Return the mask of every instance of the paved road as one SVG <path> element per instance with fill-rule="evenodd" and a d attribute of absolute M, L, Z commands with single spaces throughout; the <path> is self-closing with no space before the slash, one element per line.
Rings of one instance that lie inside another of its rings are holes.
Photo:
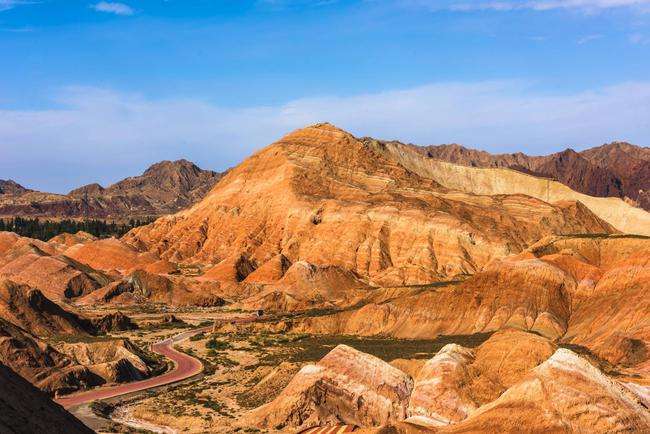
<path fill-rule="evenodd" d="M 194 335 L 211 329 L 211 327 L 198 328 L 181 333 L 173 337 L 159 342 L 152 345 L 152 351 L 170 359 L 175 363 L 175 368 L 168 372 L 159 376 L 140 381 L 95 389 L 83 392 L 67 395 L 54 400 L 65 408 L 70 408 L 96 400 L 105 399 L 140 391 L 184 380 L 200 373 L 203 369 L 203 365 L 199 360 L 184 353 L 177 351 L 173 348 L 174 344 L 189 338 Z"/>

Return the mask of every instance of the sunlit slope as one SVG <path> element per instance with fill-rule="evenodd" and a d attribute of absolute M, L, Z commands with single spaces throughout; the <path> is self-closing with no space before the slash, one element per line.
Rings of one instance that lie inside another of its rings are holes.
<path fill-rule="evenodd" d="M 448 188 L 481 195 L 504 195 L 525 194 L 550 203 L 565 201 L 580 201 L 599 217 L 606 221 L 622 232 L 650 236 L 650 213 L 632 206 L 618 198 L 595 197 L 577 192 L 559 182 L 526 174 L 505 168 L 478 168 L 458 165 L 424 157 L 406 145 L 391 142 L 377 143 L 373 145 L 380 151 L 405 167 L 421 176 L 429 178 Z"/>

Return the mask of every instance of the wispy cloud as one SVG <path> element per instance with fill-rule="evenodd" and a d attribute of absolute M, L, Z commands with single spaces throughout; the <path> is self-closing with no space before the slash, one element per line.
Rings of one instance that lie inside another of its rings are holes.
<path fill-rule="evenodd" d="M 20 0 L 0 0 L 0 12 L 8 10 L 21 5 L 38 3 L 40 3 L 36 1 Z"/>
<path fill-rule="evenodd" d="M 645 36 L 644 34 L 638 33 L 634 33 L 629 36 L 629 39 L 630 43 L 637 45 L 645 45 L 650 44 L 650 37 Z"/>
<path fill-rule="evenodd" d="M 258 4 L 267 5 L 278 7 L 305 6 L 323 6 L 331 4 L 338 3 L 340 0 L 258 0 Z"/>
<path fill-rule="evenodd" d="M 519 1 L 515 0 L 494 0 L 456 1 L 452 0 L 448 1 L 432 0 L 405 0 L 406 3 L 425 7 L 435 10 L 446 9 L 456 11 L 474 11 L 481 10 L 504 11 L 526 10 L 545 11 L 560 9 L 567 9 L 580 10 L 588 12 L 594 12 L 611 9 L 626 8 L 636 8 L 647 11 L 650 6 L 650 0 L 523 0 Z"/>
<path fill-rule="evenodd" d="M 110 2 L 102 1 L 93 5 L 92 4 L 92 8 L 100 12 L 112 13 L 118 15 L 133 15 L 134 11 L 131 7 L 126 4 L 117 2 Z"/>
<path fill-rule="evenodd" d="M 39 176 L 32 167 L 45 167 L 50 173 L 41 186 L 34 179 L 25 181 L 34 187 L 64 190 L 80 182 L 71 178 L 72 171 L 86 182 L 110 178 L 124 164 L 137 164 L 139 168 L 159 159 L 188 157 L 209 168 L 220 169 L 235 164 L 256 149 L 277 139 L 288 131 L 319 121 L 329 121 L 356 134 L 424 143 L 442 143 L 457 142 L 501 152 L 521 150 L 533 153 L 543 153 L 569 146 L 579 148 L 619 139 L 646 145 L 650 143 L 650 82 L 631 82 L 585 91 L 552 95 L 537 92 L 530 83 L 517 81 L 488 81 L 472 83 L 439 83 L 407 89 L 356 95 L 296 99 L 280 105 L 231 108 L 194 99 L 153 100 L 137 95 L 96 88 L 66 88 L 57 99 L 58 108 L 45 110 L 0 110 L 0 172 L 5 177 Z M 84 162 L 71 170 L 72 161 Z"/>
<path fill-rule="evenodd" d="M 603 38 L 603 35 L 599 34 L 590 34 L 592 35 L 587 35 L 582 37 L 577 40 L 577 44 L 579 45 L 583 45 L 596 40 Z"/>

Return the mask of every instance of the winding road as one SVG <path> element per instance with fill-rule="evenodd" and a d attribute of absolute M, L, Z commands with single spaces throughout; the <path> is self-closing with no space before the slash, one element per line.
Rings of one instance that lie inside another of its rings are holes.
<path fill-rule="evenodd" d="M 184 380 L 202 372 L 204 366 L 198 359 L 173 349 L 174 344 L 187 339 L 196 334 L 210 330 L 212 327 L 204 327 L 184 332 L 159 342 L 152 345 L 152 351 L 168 358 L 174 362 L 175 368 L 162 375 L 135 382 L 106 387 L 102 387 L 91 390 L 68 395 L 55 399 L 57 403 L 68 409 L 97 400 L 106 399 L 144 390 Z"/>

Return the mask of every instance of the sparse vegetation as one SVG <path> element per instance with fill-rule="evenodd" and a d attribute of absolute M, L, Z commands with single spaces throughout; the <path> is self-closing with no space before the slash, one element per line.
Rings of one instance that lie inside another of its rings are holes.
<path fill-rule="evenodd" d="M 192 342 L 194 342 L 202 340 L 206 338 L 205 334 L 202 332 L 200 333 L 199 333 L 190 337 L 189 340 Z"/>
<path fill-rule="evenodd" d="M 232 345 L 228 342 L 223 341 L 219 340 L 215 337 L 211 337 L 205 345 L 208 349 L 215 351 L 221 351 L 229 349 L 233 348 L 232 347 Z"/>
<path fill-rule="evenodd" d="M 73 220 L 69 219 L 57 220 L 45 220 L 34 218 L 32 219 L 28 218 L 17 217 L 7 220 L 0 219 L 0 231 L 10 231 L 26 237 L 34 238 L 46 241 L 57 235 L 64 233 L 75 233 L 81 231 L 89 233 L 99 238 L 107 238 L 113 236 L 120 237 L 133 228 L 151 223 L 155 219 L 131 219 L 125 223 L 118 223 L 95 219 L 85 220 Z"/>
<path fill-rule="evenodd" d="M 250 344 L 261 352 L 260 363 L 266 365 L 277 365 L 283 361 L 296 362 L 310 362 L 319 360 L 337 345 L 342 344 L 348 345 L 360 351 L 371 354 L 386 361 L 390 361 L 397 358 L 403 358 L 426 359 L 431 357 L 445 345 L 451 343 L 456 343 L 466 347 L 476 347 L 489 338 L 492 333 L 478 333 L 480 334 L 465 335 L 441 336 L 433 340 L 413 340 L 389 338 L 367 338 L 354 336 L 314 335 L 251 335 L 249 339 Z M 266 351 L 274 347 L 281 351 Z"/>
<path fill-rule="evenodd" d="M 93 401 L 90 405 L 91 411 L 96 415 L 103 418 L 109 418 L 115 409 L 116 408 L 112 405 L 103 401 Z"/>

